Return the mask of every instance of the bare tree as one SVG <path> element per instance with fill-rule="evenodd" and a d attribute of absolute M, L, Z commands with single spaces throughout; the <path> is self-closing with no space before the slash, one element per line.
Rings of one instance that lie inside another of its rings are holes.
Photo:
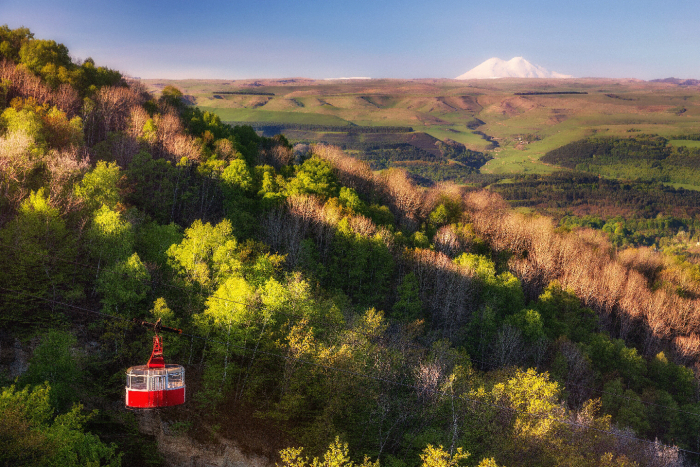
<path fill-rule="evenodd" d="M 321 248 L 326 248 L 330 241 L 330 229 L 325 221 L 323 204 L 315 196 L 298 195 L 287 198 L 286 204 L 271 210 L 264 214 L 261 224 L 267 240 L 275 250 L 287 253 L 287 262 L 293 268 L 298 262 L 300 257 L 302 242 L 307 237 L 315 234 Z"/>
<path fill-rule="evenodd" d="M 688 336 L 677 336 L 672 340 L 676 350 L 676 357 L 681 361 L 687 364 L 697 362 L 700 357 L 700 337 L 695 333 Z"/>
<path fill-rule="evenodd" d="M 455 257 L 465 250 L 458 235 L 453 226 L 442 226 L 437 232 L 433 240 L 436 250 L 450 257 Z"/>
<path fill-rule="evenodd" d="M 521 331 L 517 328 L 508 324 L 504 324 L 499 330 L 494 341 L 492 343 L 489 350 L 489 358 L 492 368 L 500 368 L 520 364 L 525 356 L 524 343 Z"/>
<path fill-rule="evenodd" d="M 258 164 L 263 165 L 269 165 L 278 170 L 282 167 L 288 165 L 294 161 L 294 152 L 286 146 L 280 141 L 273 140 L 271 147 L 264 147 L 258 151 Z"/>
<path fill-rule="evenodd" d="M 150 118 L 150 117 L 146 110 L 141 106 L 135 106 L 130 109 L 130 115 L 128 125 L 128 129 L 127 134 L 134 139 L 139 138 L 144 136 L 144 127 L 146 123 Z"/>
<path fill-rule="evenodd" d="M 91 146 L 106 139 L 109 132 L 119 132 L 128 130 L 129 126 L 132 108 L 143 104 L 143 96 L 123 86 L 102 87 L 96 94 L 92 104 L 84 107 L 83 116 L 85 127 L 86 145 Z"/>
<path fill-rule="evenodd" d="M 418 280 L 420 297 L 423 303 L 427 305 L 436 322 L 442 329 L 445 334 L 449 337 L 460 327 L 466 324 L 474 308 L 478 285 L 473 271 L 465 267 L 456 265 L 450 258 L 441 253 L 426 249 L 416 249 L 406 251 L 403 259 L 406 268 L 414 274 Z"/>
<path fill-rule="evenodd" d="M 590 362 L 576 344 L 566 341 L 561 344 L 559 349 L 566 362 L 567 370 L 565 386 L 569 395 L 568 400 L 570 406 L 577 408 L 581 408 L 585 402 L 591 398 L 592 392 L 590 388 L 594 385 L 595 374 L 591 367 Z"/>
<path fill-rule="evenodd" d="M 368 199 L 374 199 L 377 189 L 377 182 L 373 173 L 369 166 L 365 163 L 347 155 L 343 151 L 336 147 L 322 144 L 317 144 L 310 147 L 311 152 L 321 158 L 331 163 L 334 168 L 340 182 L 345 186 L 353 189 L 358 193 Z"/>
<path fill-rule="evenodd" d="M 62 214 L 66 214 L 75 210 L 81 205 L 81 201 L 74 195 L 73 186 L 89 169 L 89 158 L 86 148 L 73 146 L 60 150 L 51 151 L 48 155 L 46 163 L 50 173 L 49 190 L 51 203 L 60 210 Z"/>
<path fill-rule="evenodd" d="M 664 342 L 675 348 L 678 360 L 687 362 L 700 360 L 700 350 L 695 347 L 696 337 L 700 329 L 700 299 L 684 298 L 663 289 L 653 290 L 649 287 L 650 281 L 658 275 L 659 259 L 653 252 L 645 251 L 623 255 L 621 259 L 617 257 L 610 244 L 600 233 L 585 229 L 566 234 L 555 232 L 549 219 L 525 216 L 509 211 L 497 195 L 485 192 L 472 192 L 464 196 L 465 207 L 476 233 L 486 239 L 494 250 L 513 253 L 508 264 L 512 272 L 521 280 L 527 298 L 534 299 L 548 283 L 556 279 L 566 288 L 572 290 L 584 304 L 597 312 L 601 323 L 610 332 L 624 339 L 629 338 L 633 331 L 641 328 L 647 352 L 655 352 Z"/>

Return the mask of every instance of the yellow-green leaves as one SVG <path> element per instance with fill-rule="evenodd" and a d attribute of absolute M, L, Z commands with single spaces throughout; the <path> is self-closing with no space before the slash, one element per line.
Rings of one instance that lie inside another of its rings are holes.
<path fill-rule="evenodd" d="M 339 437 L 336 437 L 334 442 L 332 442 L 321 459 L 317 457 L 310 459 L 302 455 L 303 448 L 288 448 L 280 451 L 280 455 L 282 463 L 277 465 L 277 467 L 356 467 L 379 467 L 379 461 L 373 462 L 366 456 L 361 464 L 356 464 L 350 460 L 348 445 L 347 443 L 341 443 Z"/>
<path fill-rule="evenodd" d="M 121 259 L 128 257 L 133 250 L 134 236 L 133 229 L 131 223 L 125 219 L 120 212 L 115 211 L 104 205 L 95 212 L 93 220 L 87 232 L 88 243 L 88 247 L 93 257 L 97 259 L 101 263 L 105 261 L 109 264 Z"/>
<path fill-rule="evenodd" d="M 420 456 L 422 463 L 422 467 L 458 467 L 461 461 L 465 460 L 471 455 L 467 452 L 463 452 L 463 448 L 458 448 L 456 452 L 452 455 L 443 449 L 443 446 L 436 447 L 430 444 L 429 443 Z"/>
<path fill-rule="evenodd" d="M 221 176 L 222 179 L 229 188 L 233 190 L 239 190 L 246 193 L 251 192 L 254 188 L 254 181 L 251 173 L 246 163 L 243 159 L 233 159 L 224 170 Z"/>
<path fill-rule="evenodd" d="M 159 297 L 154 303 L 153 307 L 150 311 L 153 316 L 157 319 L 161 319 L 162 322 L 168 322 L 172 323 L 174 318 L 174 314 L 172 310 L 168 306 L 166 301 L 163 297 Z"/>
<path fill-rule="evenodd" d="M 167 251 L 170 264 L 180 273 L 184 275 L 192 282 L 204 287 L 210 287 L 213 283 L 219 270 L 228 273 L 232 273 L 238 269 L 238 260 L 234 253 L 238 243 L 232 233 L 232 226 L 228 220 L 224 220 L 215 226 L 196 220 L 191 227 L 185 230 L 185 238 L 178 244 L 173 244 Z"/>
<path fill-rule="evenodd" d="M 564 411 L 559 402 L 559 395 L 560 389 L 558 383 L 550 381 L 548 373 L 537 373 L 533 368 L 525 371 L 516 368 L 515 375 L 506 382 L 494 385 L 492 392 L 496 400 L 505 400 L 508 406 L 514 408 L 516 420 L 514 428 L 517 435 L 525 437 L 542 437 L 548 434 L 563 415 Z"/>
<path fill-rule="evenodd" d="M 254 291 L 244 278 L 235 276 L 231 276 L 222 283 L 221 285 L 207 301 L 207 308 L 204 314 L 212 319 L 215 324 L 220 325 L 241 325 L 252 318 L 251 306 L 250 308 L 247 303 Z"/>
<path fill-rule="evenodd" d="M 94 169 L 86 174 L 80 182 L 75 185 L 74 190 L 75 194 L 84 201 L 91 210 L 97 209 L 103 205 L 110 209 L 115 209 L 120 199 L 120 193 L 117 185 L 121 177 L 120 169 L 115 162 L 98 161 Z"/>
<path fill-rule="evenodd" d="M 142 129 L 143 137 L 142 135 L 143 140 L 147 142 L 152 144 L 157 141 L 157 131 L 158 129 L 156 124 L 152 118 L 149 118 L 144 124 Z"/>
<path fill-rule="evenodd" d="M 303 163 L 297 172 L 295 177 L 289 181 L 287 187 L 288 195 L 308 194 L 313 195 L 317 195 L 325 199 L 338 196 L 338 185 L 337 178 L 334 174 L 331 165 L 327 162 L 317 157 L 313 157 Z"/>

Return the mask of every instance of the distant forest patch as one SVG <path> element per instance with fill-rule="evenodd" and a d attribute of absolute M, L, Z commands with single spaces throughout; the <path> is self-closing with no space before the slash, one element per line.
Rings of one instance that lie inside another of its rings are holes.
<path fill-rule="evenodd" d="M 623 100 L 630 101 L 634 100 L 634 99 L 626 97 L 621 96 L 617 94 L 610 93 L 606 93 L 605 96 L 610 98 Z"/>
<path fill-rule="evenodd" d="M 236 95 L 248 95 L 269 96 L 275 96 L 275 94 L 270 92 L 247 91 L 214 91 L 213 94 Z"/>
<path fill-rule="evenodd" d="M 499 193 L 514 207 L 531 207 L 542 211 L 559 219 L 563 215 L 591 215 L 608 218 L 620 215 L 654 219 L 659 215 L 672 216 L 688 219 L 700 215 L 700 191 L 678 189 L 656 182 L 626 182 L 603 178 L 593 174 L 575 171 L 573 172 L 558 172 L 548 175 L 526 175 L 512 176 L 508 179 L 491 185 L 491 189 Z"/>
<path fill-rule="evenodd" d="M 264 136 L 273 136 L 288 131 L 334 132 L 341 132 L 353 134 L 388 133 L 410 133 L 414 131 L 412 127 L 398 126 L 359 126 L 351 123 L 348 125 L 328 125 L 297 123 L 275 122 L 255 122 L 253 121 L 239 122 L 230 121 L 226 124 L 235 125 L 245 124 L 252 127 L 257 131 L 261 131 Z"/>
<path fill-rule="evenodd" d="M 513 94 L 519 96 L 543 95 L 583 95 L 588 94 L 588 92 L 576 91 L 529 91 L 525 92 L 517 92 Z"/>
<path fill-rule="evenodd" d="M 684 146 L 673 146 L 668 139 L 654 135 L 640 135 L 633 138 L 595 137 L 576 141 L 546 153 L 540 160 L 543 162 L 581 171 L 593 173 L 612 178 L 686 184 L 700 187 L 700 148 Z"/>

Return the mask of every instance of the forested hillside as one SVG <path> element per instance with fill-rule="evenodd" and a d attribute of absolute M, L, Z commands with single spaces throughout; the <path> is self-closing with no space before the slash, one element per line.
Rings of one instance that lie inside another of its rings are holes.
<path fill-rule="evenodd" d="M 591 138 L 574 142 L 548 152 L 541 161 L 583 171 L 590 172 L 614 178 L 635 179 L 650 181 L 682 183 L 696 185 L 700 179 L 700 148 L 681 145 L 670 145 L 668 139 L 653 135 L 642 135 L 632 138 Z M 685 135 L 683 139 L 700 137 L 696 135 Z"/>
<path fill-rule="evenodd" d="M 138 415 L 123 409 L 124 369 L 148 361 L 151 336 L 131 320 L 141 318 L 184 329 L 183 336 L 164 336 L 166 360 L 186 366 L 188 397 L 185 407 L 162 409 L 173 433 L 213 444 L 222 435 L 281 465 L 494 466 L 696 466 L 700 459 L 700 398 L 697 375 L 700 359 L 700 290 L 696 269 L 666 267 L 656 252 L 646 249 L 617 250 L 604 234 L 572 224 L 559 229 L 549 217 L 516 213 L 492 191 L 468 191 L 447 182 L 428 189 L 417 187 L 405 171 L 394 168 L 378 172 L 335 147 L 316 144 L 295 153 L 285 137 L 262 138 L 249 126 L 228 126 L 215 115 L 184 104 L 180 90 L 168 86 L 157 97 L 111 70 L 71 61 L 64 45 L 37 39 L 26 29 L 0 28 L 0 252 L 0 345 L 32 349 L 27 371 L 0 374 L 0 465 L 165 465 L 151 438 L 137 434 Z"/>

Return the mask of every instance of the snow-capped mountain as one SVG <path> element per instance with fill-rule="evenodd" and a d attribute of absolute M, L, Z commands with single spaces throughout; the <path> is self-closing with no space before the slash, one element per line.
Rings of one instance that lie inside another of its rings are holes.
<path fill-rule="evenodd" d="M 534 65 L 529 62 L 522 57 L 515 57 L 508 61 L 505 61 L 498 58 L 492 58 L 487 60 L 481 64 L 456 78 L 457 79 L 481 79 L 504 78 L 510 77 L 515 78 L 571 78 L 572 76 L 549 71 L 540 66 Z"/>

